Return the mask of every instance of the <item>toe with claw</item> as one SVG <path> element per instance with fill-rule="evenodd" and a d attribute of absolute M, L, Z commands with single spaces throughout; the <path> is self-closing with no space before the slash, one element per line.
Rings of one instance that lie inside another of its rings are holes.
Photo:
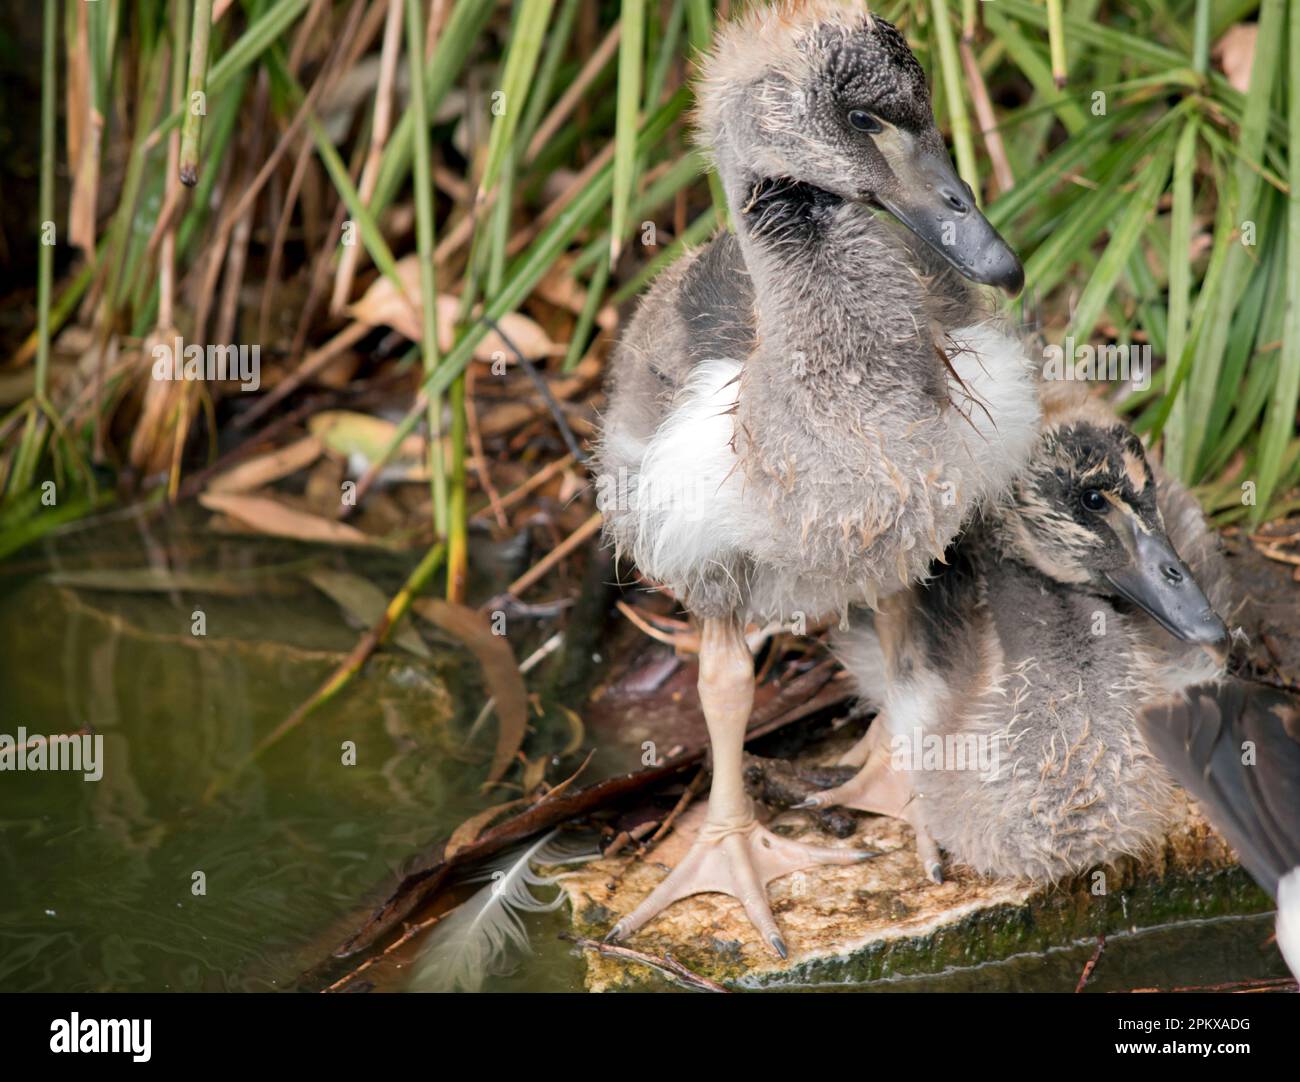
<path fill-rule="evenodd" d="M 788 948 L 777 927 L 766 895 L 766 884 L 782 876 L 820 864 L 854 864 L 878 855 L 875 851 L 809 845 L 781 837 L 754 821 L 746 826 L 712 835 L 707 826 L 678 865 L 633 912 L 618 921 L 607 937 L 613 941 L 629 937 L 674 902 L 697 893 L 713 892 L 726 893 L 741 902 L 752 925 L 778 956 L 788 958 Z"/>

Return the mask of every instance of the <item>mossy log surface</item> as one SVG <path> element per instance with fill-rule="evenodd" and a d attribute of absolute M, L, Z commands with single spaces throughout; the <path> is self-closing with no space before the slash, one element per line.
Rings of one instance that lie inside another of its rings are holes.
<path fill-rule="evenodd" d="M 721 894 L 698 895 L 672 905 L 628 942 L 629 947 L 659 956 L 668 954 L 702 976 L 746 987 L 784 987 L 872 981 L 886 977 L 936 973 L 1038 951 L 1088 938 L 1183 920 L 1270 910 L 1270 900 L 1237 868 L 1231 853 L 1191 804 L 1187 803 L 1161 849 L 1143 861 L 1127 860 L 1051 887 L 985 878 L 961 867 L 948 868 L 944 884 L 928 881 L 915 854 L 911 829 L 895 820 L 866 817 L 853 837 L 837 842 L 818 830 L 802 812 L 786 812 L 772 821 L 772 829 L 809 842 L 874 848 L 882 855 L 859 865 L 818 867 L 774 881 L 768 889 L 773 911 L 791 953 L 780 961 L 759 938 L 736 900 Z M 593 863 L 566 880 L 577 935 L 598 939 L 648 894 L 685 849 L 702 819 L 700 807 L 646 860 L 616 858 Z M 587 987 L 593 991 L 628 990 L 658 979 L 650 968 L 588 953 Z"/>

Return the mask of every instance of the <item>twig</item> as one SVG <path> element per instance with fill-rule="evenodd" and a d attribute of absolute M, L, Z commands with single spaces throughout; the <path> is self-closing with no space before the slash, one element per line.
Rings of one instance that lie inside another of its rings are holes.
<path fill-rule="evenodd" d="M 402 36 L 402 0 L 388 0 L 378 79 L 376 87 L 371 136 L 358 190 L 359 197 L 366 206 L 370 207 L 377 182 L 382 156 L 390 134 L 393 96 Z M 336 271 L 330 311 L 336 314 L 342 312 L 350 295 L 359 255 L 364 245 L 354 244 L 344 249 Z"/>
<path fill-rule="evenodd" d="M 322 994 L 340 991 L 358 976 L 389 955 L 426 929 L 442 921 L 452 909 L 426 920 L 408 924 L 400 937 L 399 937 L 377 954 L 365 959 L 362 963 L 327 987 L 322 990 Z"/>
<path fill-rule="evenodd" d="M 726 987 L 691 971 L 670 955 L 659 956 L 610 943 L 562 934 L 559 938 L 569 941 L 582 948 L 592 950 L 599 954 L 649 966 L 688 988 L 715 993 L 730 993 Z"/>
<path fill-rule="evenodd" d="M 603 519 L 601 512 L 596 511 L 586 521 L 537 563 L 507 587 L 505 593 L 516 596 L 529 588 L 546 575 L 555 566 L 583 544 L 600 529 Z"/>
<path fill-rule="evenodd" d="M 225 343 L 234 341 L 236 322 L 254 216 L 255 200 L 241 199 L 242 212 L 232 225 L 228 253 L 224 263 L 224 280 L 217 316 L 215 342 Z M 264 122 L 269 94 L 269 78 L 264 71 L 258 74 L 258 83 L 253 103 L 253 130 L 247 146 L 250 161 L 258 161 L 263 155 Z"/>
<path fill-rule="evenodd" d="M 524 482 L 500 498 L 499 507 L 503 511 L 517 503 L 536 489 L 540 487 L 556 475 L 576 462 L 572 454 L 568 454 L 563 457 L 543 467 Z"/>
<path fill-rule="evenodd" d="M 619 833 L 602 854 L 602 859 L 608 859 L 616 855 L 634 841 L 638 842 L 647 834 L 654 830 L 657 824 L 653 819 L 639 824 L 630 830 L 625 830 Z"/>
<path fill-rule="evenodd" d="M 1092 974 L 1105 948 L 1105 935 L 1099 935 L 1097 945 L 1092 955 L 1085 964 L 1075 988 L 1075 993 L 1081 993 Z"/>
<path fill-rule="evenodd" d="M 676 804 L 660 825 L 643 850 L 642 858 L 653 851 L 672 829 L 676 821 L 704 788 L 704 784 L 709 775 L 708 769 L 702 767 L 687 786 Z"/>
<path fill-rule="evenodd" d="M 601 72 L 617 52 L 620 38 L 621 24 L 616 22 L 539 126 L 529 143 L 524 156 L 524 166 L 531 165 L 539 153 L 554 137 L 583 99 L 591 83 Z"/>
<path fill-rule="evenodd" d="M 588 458 L 580 448 L 558 402 L 543 377 L 494 320 L 487 320 L 488 324 L 500 338 L 503 343 L 514 355 L 518 364 L 522 367 L 550 412 L 569 451 L 577 461 L 585 464 Z"/>
<path fill-rule="evenodd" d="M 1275 992 L 1296 991 L 1300 990 L 1300 985 L 1295 979 L 1283 978 L 1261 978 L 1255 979 L 1200 986 L 1184 986 L 1165 989 L 1154 987 L 1143 987 L 1128 989 L 1127 993 L 1149 993 L 1166 991 L 1183 993 L 1188 992 L 1221 993 L 1225 992 L 1240 993 Z"/>
<path fill-rule="evenodd" d="M 293 216 L 293 211 L 315 153 L 315 148 L 311 139 L 304 136 L 297 156 L 283 200 L 270 247 L 270 253 L 258 316 L 259 341 L 267 341 L 269 336 L 270 313 L 280 279 L 280 274 L 284 248 Z"/>
<path fill-rule="evenodd" d="M 364 323 L 354 322 L 309 354 L 297 368 L 283 379 L 266 395 L 261 398 L 244 413 L 238 416 L 233 422 L 236 429 L 245 429 L 254 424 L 286 397 L 326 367 L 338 356 L 368 334 L 373 329 Z"/>
<path fill-rule="evenodd" d="M 489 501 L 489 505 L 500 529 L 504 531 L 509 528 L 509 521 L 505 513 L 500 496 L 492 480 L 489 466 L 484 449 L 477 411 L 474 401 L 474 392 L 478 366 L 468 365 L 465 376 L 466 380 L 464 401 L 467 432 L 473 465 L 481 486 Z"/>
<path fill-rule="evenodd" d="M 959 45 L 959 52 L 970 90 L 976 117 L 997 182 L 999 192 L 1004 193 L 1011 190 L 1015 182 L 988 90 L 970 44 L 963 38 Z"/>

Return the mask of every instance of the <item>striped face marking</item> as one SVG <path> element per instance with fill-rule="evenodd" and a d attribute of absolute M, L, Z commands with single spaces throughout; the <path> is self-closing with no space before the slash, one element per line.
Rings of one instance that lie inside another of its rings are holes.
<path fill-rule="evenodd" d="M 1082 584 L 1133 559 L 1133 537 L 1141 535 L 1165 536 L 1157 505 L 1157 486 L 1139 440 L 1126 427 L 1085 420 L 1064 424 L 1048 430 L 1016 490 L 1015 539 L 1028 561 L 1055 580 Z"/>

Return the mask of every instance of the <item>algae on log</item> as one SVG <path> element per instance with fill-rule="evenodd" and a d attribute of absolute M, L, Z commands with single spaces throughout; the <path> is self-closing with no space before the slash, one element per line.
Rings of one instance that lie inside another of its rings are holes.
<path fill-rule="evenodd" d="M 775 830 L 812 843 L 874 848 L 882 855 L 857 865 L 817 867 L 776 880 L 768 887 L 773 910 L 791 954 L 785 962 L 775 957 L 750 925 L 739 902 L 722 894 L 703 894 L 675 903 L 627 942 L 651 954 L 669 954 L 702 976 L 747 987 L 784 987 L 874 980 L 882 977 L 932 973 L 1046 949 L 1093 936 L 1186 919 L 1270 910 L 1271 902 L 1235 864 L 1232 854 L 1188 801 L 1161 850 L 1143 862 L 1127 860 L 1051 888 L 984 878 L 962 867 L 948 867 L 942 885 L 927 880 L 915 852 L 912 832 L 904 823 L 880 817 L 865 818 L 853 838 L 837 842 L 818 831 L 804 813 L 786 812 L 768 824 Z M 597 939 L 647 895 L 686 849 L 702 821 L 704 808 L 696 806 L 647 862 L 620 857 L 591 864 L 561 882 L 571 900 L 577 932 Z M 588 953 L 586 983 L 592 991 L 632 989 L 658 977 L 649 968 Z"/>

